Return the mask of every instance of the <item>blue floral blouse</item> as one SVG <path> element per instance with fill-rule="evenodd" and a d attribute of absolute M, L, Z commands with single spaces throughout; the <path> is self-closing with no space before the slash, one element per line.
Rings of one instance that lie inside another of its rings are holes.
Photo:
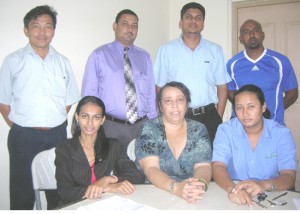
<path fill-rule="evenodd" d="M 138 161 L 146 157 L 151 156 L 158 156 L 160 160 L 160 169 L 167 174 L 173 179 L 177 181 L 181 181 L 188 178 L 193 177 L 194 173 L 194 164 L 203 162 L 210 163 L 212 160 L 212 151 L 207 130 L 205 125 L 193 120 L 187 118 L 187 142 L 183 150 L 178 159 L 178 160 L 174 157 L 172 152 L 167 143 L 165 131 L 163 123 L 160 117 L 155 118 L 145 122 L 140 130 L 136 139 L 135 151 L 136 157 L 136 163 L 139 169 L 141 169 L 138 163 Z"/>

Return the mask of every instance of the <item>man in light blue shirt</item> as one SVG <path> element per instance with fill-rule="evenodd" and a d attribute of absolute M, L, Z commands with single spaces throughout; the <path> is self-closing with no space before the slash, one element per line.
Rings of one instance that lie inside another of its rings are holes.
<path fill-rule="evenodd" d="M 57 52 L 50 44 L 54 36 L 56 24 L 56 17 L 57 13 L 50 7 L 46 5 L 37 7 L 28 12 L 24 18 L 24 30 L 25 34 L 29 39 L 29 45 L 10 54 L 6 57 L 1 68 L 0 79 L 0 110 L 3 117 L 7 123 L 11 128 L 8 138 L 8 147 L 10 159 L 10 209 L 15 210 L 26 210 L 33 209 L 35 200 L 32 181 L 31 170 L 31 163 L 36 154 L 40 152 L 54 147 L 59 143 L 67 138 L 66 128 L 67 124 L 67 114 L 73 104 L 81 98 L 69 60 L 64 56 Z M 46 195 L 48 203 L 48 209 L 54 209 L 58 204 L 58 196 L 56 191 L 46 191 Z"/>
<path fill-rule="evenodd" d="M 181 13 L 180 27 L 182 30 L 182 34 L 179 38 L 161 46 L 154 64 L 154 73 L 157 90 L 166 84 L 167 82 L 174 81 L 182 82 L 188 87 L 191 92 L 191 103 L 187 116 L 204 124 L 208 130 L 212 143 L 218 126 L 222 122 L 222 118 L 224 113 L 227 97 L 227 83 L 231 80 L 226 71 L 225 60 L 222 48 L 218 45 L 203 38 L 201 34 L 204 27 L 205 13 L 205 8 L 198 3 L 192 2 L 183 6 Z"/>

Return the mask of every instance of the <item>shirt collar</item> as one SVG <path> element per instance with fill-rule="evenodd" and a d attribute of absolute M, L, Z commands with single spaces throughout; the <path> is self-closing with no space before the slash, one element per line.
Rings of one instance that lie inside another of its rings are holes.
<path fill-rule="evenodd" d="M 28 43 L 25 48 L 25 53 L 28 54 L 37 55 L 36 53 L 30 44 L 31 43 Z M 49 50 L 48 55 L 52 55 L 56 53 L 56 51 L 50 44 L 49 46 Z"/>

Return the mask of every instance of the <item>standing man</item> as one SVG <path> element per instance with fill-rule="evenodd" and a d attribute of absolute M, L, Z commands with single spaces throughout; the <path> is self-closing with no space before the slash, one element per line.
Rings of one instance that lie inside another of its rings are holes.
<path fill-rule="evenodd" d="M 35 200 L 32 181 L 31 168 L 32 161 L 36 154 L 40 152 L 54 147 L 59 143 L 67 138 L 66 128 L 67 124 L 67 114 L 73 104 L 79 100 L 80 96 L 70 63 L 68 59 L 56 51 L 50 44 L 54 36 L 57 12 L 50 7 L 46 5 L 37 7 L 28 12 L 24 18 L 24 33 L 29 39 L 29 44 L 25 47 L 7 56 L 4 61 L 1 69 L 0 78 L 0 111 L 7 124 L 11 127 L 8 137 L 8 146 L 10 161 L 10 208 L 13 210 L 26 210 L 33 209 Z M 46 191 L 46 195 L 48 203 L 48 209 L 52 209 L 56 207 L 58 203 L 58 198 L 57 191 Z"/>
<path fill-rule="evenodd" d="M 218 125 L 222 123 L 222 119 L 226 105 L 227 95 L 227 83 L 231 80 L 226 72 L 225 59 L 222 48 L 218 45 L 203 38 L 201 33 L 204 28 L 205 12 L 205 8 L 197 2 L 192 2 L 183 6 L 181 10 L 181 18 L 179 25 L 182 30 L 180 38 L 174 40 L 162 46 L 159 50 L 154 66 L 154 72 L 157 90 L 168 82 L 173 81 L 183 82 L 188 87 L 191 92 L 191 102 L 187 117 L 198 121 L 204 124 L 208 130 L 211 143 L 213 142 Z"/>
<path fill-rule="evenodd" d="M 107 109 L 106 121 L 104 125 L 105 132 L 108 137 L 117 139 L 122 143 L 125 150 L 131 140 L 135 138 L 140 127 L 145 120 L 157 117 L 155 101 L 155 86 L 151 59 L 149 54 L 144 50 L 138 47 L 133 44 L 136 38 L 138 30 L 138 16 L 131 10 L 126 9 L 119 12 L 116 17 L 113 27 L 115 34 L 115 41 L 97 48 L 90 55 L 86 65 L 82 86 L 82 96 L 90 95 L 98 97 L 104 101 Z"/>
<path fill-rule="evenodd" d="M 239 41 L 244 45 L 245 49 L 229 60 L 227 64 L 227 70 L 232 79 L 232 80 L 228 85 L 229 95 L 229 99 L 232 103 L 234 92 L 246 84 L 252 84 L 256 85 L 262 89 L 266 100 L 267 108 L 270 112 L 270 117 L 280 123 L 284 125 L 284 111 L 296 101 L 298 97 L 298 84 L 292 65 L 287 57 L 277 52 L 264 48 L 263 43 L 265 36 L 260 23 L 254 20 L 249 19 L 243 23 L 240 29 Z"/>

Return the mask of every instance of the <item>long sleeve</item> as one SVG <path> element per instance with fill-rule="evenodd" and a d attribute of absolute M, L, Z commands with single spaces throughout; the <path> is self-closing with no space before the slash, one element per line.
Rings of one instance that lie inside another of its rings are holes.
<path fill-rule="evenodd" d="M 58 145 L 56 149 L 56 157 L 55 161 L 56 169 L 56 173 L 57 187 L 60 198 L 63 203 L 69 203 L 82 198 L 87 188 L 90 184 L 91 178 L 90 180 L 91 174 L 90 169 L 88 163 L 89 162 L 85 163 L 83 158 L 85 158 L 84 154 L 79 148 L 75 149 L 72 144 L 77 143 L 69 140 L 65 142 Z"/>

